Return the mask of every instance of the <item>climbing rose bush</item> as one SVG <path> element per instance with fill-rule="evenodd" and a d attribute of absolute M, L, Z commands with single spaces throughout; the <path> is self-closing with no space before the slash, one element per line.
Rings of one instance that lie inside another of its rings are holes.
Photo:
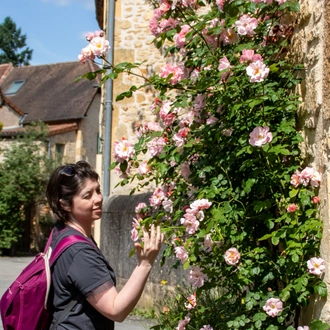
<path fill-rule="evenodd" d="M 84 76 L 92 80 L 98 74 L 103 74 L 102 83 L 123 73 L 137 75 L 143 79 L 142 86 L 133 86 L 127 91 L 117 96 L 117 102 L 132 95 L 137 90 L 152 87 L 155 98 L 150 105 L 150 111 L 158 120 L 136 124 L 136 141 L 116 141 L 112 149 L 114 162 L 111 166 L 122 179 L 120 185 L 135 182 L 134 193 L 149 187 L 151 194 L 149 203 L 136 211 L 143 214 L 132 219 L 132 240 L 141 238 L 141 225 L 160 224 L 166 238 L 162 262 L 174 262 L 173 267 L 183 267 L 190 291 L 177 300 L 181 302 L 174 310 L 164 309 L 159 316 L 160 323 L 153 329 L 263 329 L 272 330 L 305 328 L 328 329 L 327 325 L 318 320 L 302 325 L 298 323 L 302 308 L 315 296 L 326 297 L 327 289 L 323 279 L 325 264 L 318 254 L 323 226 L 318 214 L 319 199 L 318 188 L 322 182 L 321 169 L 315 168 L 301 157 L 299 146 L 303 141 L 296 127 L 296 113 L 299 102 L 296 87 L 300 82 L 299 73 L 301 66 L 290 61 L 290 41 L 299 8 L 298 0 L 162 0 L 153 1 L 154 13 L 149 26 L 156 47 L 164 52 L 164 65 L 152 78 L 137 73 L 138 63 L 108 64 L 102 52 L 108 48 L 105 40 L 98 40 L 96 48 L 92 45 L 80 55 L 80 60 L 102 58 L 105 63 L 99 72 L 89 73 Z M 90 35 L 89 43 L 102 36 Z"/>

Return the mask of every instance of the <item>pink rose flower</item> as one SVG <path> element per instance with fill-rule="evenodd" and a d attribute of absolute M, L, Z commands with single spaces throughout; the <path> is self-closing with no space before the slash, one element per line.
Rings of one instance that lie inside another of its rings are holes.
<path fill-rule="evenodd" d="M 140 204 L 139 202 L 135 208 L 135 213 L 140 214 L 141 214 L 141 211 L 148 206 L 144 203 L 142 201 Z"/>
<path fill-rule="evenodd" d="M 185 7 L 190 7 L 195 8 L 197 4 L 197 0 L 180 0 L 182 1 L 182 5 Z"/>
<path fill-rule="evenodd" d="M 158 23 L 159 29 L 159 33 L 162 33 L 170 30 L 176 27 L 179 23 L 176 19 L 172 18 L 168 18 L 170 19 L 161 19 Z"/>
<path fill-rule="evenodd" d="M 205 325 L 199 330 L 213 330 L 213 328 L 209 325 Z"/>
<path fill-rule="evenodd" d="M 319 172 L 315 170 L 313 170 L 313 173 L 311 178 L 310 179 L 310 183 L 312 187 L 318 187 L 320 183 L 321 179 L 321 176 Z"/>
<path fill-rule="evenodd" d="M 186 162 L 181 164 L 180 173 L 185 180 L 188 181 L 189 181 L 189 176 L 191 172 L 190 170 L 190 166 L 189 163 Z"/>
<path fill-rule="evenodd" d="M 151 156 L 156 157 L 160 155 L 163 151 L 166 144 L 166 142 L 164 138 L 162 137 L 156 137 L 147 143 L 147 145 L 148 149 L 151 155 Z"/>
<path fill-rule="evenodd" d="M 318 204 L 320 201 L 320 197 L 318 196 L 314 196 L 312 200 L 314 204 Z"/>
<path fill-rule="evenodd" d="M 207 275 L 203 273 L 201 268 L 197 266 L 196 266 L 191 270 L 189 271 L 188 280 L 191 285 L 198 288 L 203 286 L 205 281 L 208 279 Z"/>
<path fill-rule="evenodd" d="M 220 34 L 220 41 L 222 41 L 224 45 L 228 44 L 232 44 L 238 41 L 238 34 L 231 28 L 227 28 L 229 29 L 223 29 Z"/>
<path fill-rule="evenodd" d="M 122 138 L 122 141 L 118 142 L 117 140 L 114 144 L 114 149 L 113 153 L 114 157 L 117 162 L 123 162 L 126 160 L 127 160 L 133 156 L 134 152 L 134 145 L 130 142 L 124 138 Z"/>
<path fill-rule="evenodd" d="M 246 35 L 251 36 L 255 34 L 254 30 L 256 29 L 259 23 L 257 19 L 253 18 L 248 15 L 244 14 L 246 15 L 242 15 L 239 20 L 235 22 L 235 25 L 237 29 L 238 34 L 242 35 Z"/>
<path fill-rule="evenodd" d="M 213 246 L 213 242 L 210 234 L 208 234 L 204 236 L 204 244 L 203 242 L 205 250 L 205 251 L 209 252 L 211 251 Z"/>
<path fill-rule="evenodd" d="M 250 78 L 250 82 L 262 82 L 268 75 L 270 70 L 269 69 L 261 60 L 257 60 L 256 62 L 253 62 L 249 64 L 249 65 L 246 69 L 247 74 Z"/>
<path fill-rule="evenodd" d="M 196 200 L 190 204 L 190 209 L 198 211 L 210 208 L 210 206 L 213 204 L 207 199 L 199 199 L 197 200 Z"/>
<path fill-rule="evenodd" d="M 198 230 L 200 222 L 199 222 L 194 214 L 187 212 L 184 215 L 184 217 L 180 219 L 181 224 L 186 227 L 186 232 L 191 235 L 195 233 Z"/>
<path fill-rule="evenodd" d="M 134 226 L 133 229 L 131 231 L 131 238 L 133 241 L 137 241 L 139 237 L 138 235 L 138 231 Z"/>
<path fill-rule="evenodd" d="M 162 104 L 159 111 L 159 116 L 166 126 L 171 126 L 176 118 L 176 113 L 175 111 L 171 112 L 171 108 L 172 104 L 170 101 L 166 101 L 162 103 Z"/>
<path fill-rule="evenodd" d="M 162 205 L 164 209 L 165 212 L 172 213 L 173 211 L 173 202 L 171 200 L 167 199 L 165 199 L 162 203 Z"/>
<path fill-rule="evenodd" d="M 166 0 L 161 0 L 160 3 L 161 1 L 160 7 L 159 7 L 162 12 L 165 13 L 171 8 L 171 7 L 170 3 Z"/>
<path fill-rule="evenodd" d="M 185 262 L 188 258 L 188 253 L 184 247 L 185 246 L 176 246 L 174 249 L 175 254 L 177 259 L 179 259 L 183 265 Z"/>
<path fill-rule="evenodd" d="M 190 322 L 190 317 L 188 316 L 186 316 L 184 320 L 180 320 L 177 327 L 176 326 L 176 330 L 185 330 L 185 326 Z"/>
<path fill-rule="evenodd" d="M 194 294 L 189 296 L 188 295 L 187 300 L 189 302 L 185 303 L 185 306 L 188 311 L 192 309 L 196 306 L 196 295 Z"/>
<path fill-rule="evenodd" d="M 320 276 L 324 273 L 326 267 L 325 266 L 325 260 L 321 258 L 314 257 L 307 261 L 307 264 L 308 272 L 315 275 Z"/>
<path fill-rule="evenodd" d="M 291 177 L 291 179 L 290 183 L 295 187 L 299 186 L 301 184 L 307 187 L 309 183 L 313 187 L 318 187 L 320 183 L 321 179 L 321 176 L 319 172 L 314 169 L 310 167 L 306 167 L 301 173 L 297 169 L 295 172 Z"/>
<path fill-rule="evenodd" d="M 201 94 L 199 94 L 195 97 L 194 102 L 194 109 L 197 110 L 203 110 L 205 108 L 206 104 L 206 96 Z"/>
<path fill-rule="evenodd" d="M 181 28 L 180 32 L 174 35 L 174 42 L 177 48 L 183 48 L 186 44 L 186 35 L 190 30 L 190 26 L 188 25 L 183 25 Z"/>
<path fill-rule="evenodd" d="M 269 127 L 267 126 L 261 127 L 259 126 L 254 128 L 250 135 L 249 143 L 253 146 L 261 147 L 263 145 L 267 143 L 271 142 L 273 137 L 271 132 L 269 132 Z"/>
<path fill-rule="evenodd" d="M 211 116 L 206 119 L 206 124 L 212 126 L 213 126 L 218 122 L 218 118 L 214 117 L 215 116 Z"/>
<path fill-rule="evenodd" d="M 232 247 L 225 252 L 224 256 L 225 262 L 229 265 L 234 265 L 238 263 L 240 259 L 240 254 L 236 248 Z"/>
<path fill-rule="evenodd" d="M 268 315 L 273 317 L 277 316 L 279 312 L 281 312 L 283 308 L 283 304 L 281 300 L 277 298 L 271 298 L 269 299 L 268 299 L 263 307 L 263 309 Z"/>
<path fill-rule="evenodd" d="M 300 326 L 296 329 L 299 330 L 308 330 L 311 329 L 307 326 Z"/>
<path fill-rule="evenodd" d="M 288 204 L 287 211 L 288 212 L 292 213 L 296 211 L 298 207 L 297 206 L 297 205 L 293 203 L 289 205 Z"/>
<path fill-rule="evenodd" d="M 291 180 L 290 182 L 295 188 L 298 187 L 301 181 L 300 179 L 301 175 L 300 171 L 296 170 L 294 174 L 291 176 Z"/>
<path fill-rule="evenodd" d="M 177 84 L 180 80 L 184 78 L 185 74 L 184 69 L 182 66 L 183 65 L 176 65 L 171 63 L 167 63 L 162 69 L 160 75 L 160 77 L 165 78 L 167 78 L 171 73 L 172 75 L 170 79 L 170 83 L 173 85 Z"/>
<path fill-rule="evenodd" d="M 103 37 L 105 36 L 105 32 L 102 30 L 96 30 L 93 34 L 93 38 L 96 37 Z M 87 39 L 87 36 L 86 37 Z"/>
<path fill-rule="evenodd" d="M 107 40 L 103 37 L 95 37 L 91 40 L 90 45 L 90 46 L 95 56 L 101 57 L 107 54 L 110 48 L 109 41 Z"/>
<path fill-rule="evenodd" d="M 231 70 L 231 66 L 229 61 L 225 55 L 224 57 L 220 59 L 218 67 L 218 69 L 220 72 L 224 71 L 221 75 L 220 79 L 220 83 L 222 83 L 228 81 L 228 80 L 232 74 L 233 74 Z"/>
<path fill-rule="evenodd" d="M 150 205 L 156 207 L 160 206 L 165 198 L 165 194 L 162 188 L 158 187 L 159 188 L 156 188 L 152 195 L 149 199 Z"/>
<path fill-rule="evenodd" d="M 147 128 L 150 131 L 162 131 L 162 129 L 160 125 L 156 122 L 148 122 L 147 124 L 146 122 Z"/>
<path fill-rule="evenodd" d="M 225 0 L 216 0 L 216 3 L 220 11 L 223 11 L 224 7 Z"/>
<path fill-rule="evenodd" d="M 88 45 L 81 50 L 81 54 L 78 55 L 78 58 L 81 63 L 85 63 L 88 59 L 89 60 L 93 61 L 95 58 L 95 56 L 90 46 Z"/>
<path fill-rule="evenodd" d="M 132 227 L 133 227 L 131 231 L 131 238 L 133 241 L 137 241 L 139 237 L 138 236 L 138 230 L 140 227 L 139 219 L 140 221 L 142 219 L 140 219 L 133 218 Z"/>
<path fill-rule="evenodd" d="M 313 175 L 314 171 L 314 169 L 310 167 L 306 167 L 300 174 L 300 183 L 306 186 L 310 183 L 309 182 Z"/>
<path fill-rule="evenodd" d="M 231 68 L 230 62 L 229 61 L 227 57 L 225 56 L 219 60 L 218 70 L 221 71 L 226 70 Z"/>
<path fill-rule="evenodd" d="M 138 172 L 140 175 L 144 175 L 149 173 L 151 170 L 151 165 L 150 167 L 146 161 L 145 161 L 141 163 L 140 163 L 138 168 Z"/>
<path fill-rule="evenodd" d="M 240 57 L 240 63 L 246 63 L 259 61 L 263 61 L 262 56 L 260 54 L 256 54 L 255 55 L 254 50 L 249 50 L 245 49 L 242 51 L 242 55 Z"/>

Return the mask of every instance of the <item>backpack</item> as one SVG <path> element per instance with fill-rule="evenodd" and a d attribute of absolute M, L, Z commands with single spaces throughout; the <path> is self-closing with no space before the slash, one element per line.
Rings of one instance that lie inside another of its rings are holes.
<path fill-rule="evenodd" d="M 48 300 L 51 284 L 51 268 L 53 264 L 61 254 L 66 249 L 73 244 L 80 242 L 85 242 L 94 246 L 88 239 L 78 235 L 73 235 L 62 238 L 55 247 L 53 253 L 50 246 L 52 239 L 52 231 L 47 242 L 44 252 L 37 255 L 32 262 L 25 267 L 21 273 L 6 291 L 1 298 L 0 304 L 1 316 L 4 330 L 49 330 L 52 313 Z M 78 302 L 73 300 L 62 313 L 67 314 L 74 306 Z M 60 320 L 56 324 L 63 320 L 62 314 Z"/>

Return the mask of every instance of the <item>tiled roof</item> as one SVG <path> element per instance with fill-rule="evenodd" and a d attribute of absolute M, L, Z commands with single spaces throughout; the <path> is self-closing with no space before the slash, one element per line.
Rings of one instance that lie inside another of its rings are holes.
<path fill-rule="evenodd" d="M 16 112 L 21 116 L 25 115 L 23 114 L 25 113 L 14 104 L 12 103 L 10 99 L 9 99 L 5 96 L 4 96 L 2 91 L 0 87 L 0 108 L 4 103 L 6 104 L 13 110 Z"/>
<path fill-rule="evenodd" d="M 100 28 L 101 29 L 103 30 L 104 28 L 103 23 L 104 25 L 103 19 L 104 3 L 103 5 L 104 0 L 95 0 L 96 16 L 96 18 Z"/>
<path fill-rule="evenodd" d="M 77 130 L 78 128 L 78 127 L 77 123 L 66 123 L 64 124 L 52 125 L 48 125 L 49 131 L 48 137 L 54 135 L 71 131 Z"/>
<path fill-rule="evenodd" d="M 97 65 L 89 61 L 82 65 L 78 60 L 75 62 L 71 62 L 43 65 L 33 66 L 13 67 L 7 77 L 0 85 L 4 94 L 14 81 L 25 80 L 25 82 L 15 95 L 3 95 L 27 115 L 23 123 L 29 123 L 33 121 L 41 121 L 49 123 L 54 122 L 60 122 L 83 118 L 86 114 L 90 105 L 94 98 L 97 91 L 95 87 L 99 84 L 99 79 L 91 81 L 85 78 L 75 82 L 75 79 L 90 71 L 94 71 L 100 69 Z"/>
<path fill-rule="evenodd" d="M 58 134 L 77 130 L 78 126 L 77 123 L 66 123 L 64 124 L 52 125 L 48 125 L 48 127 L 49 131 L 48 136 L 50 136 Z M 26 127 L 16 127 L 14 128 L 5 128 L 0 132 L 0 136 L 3 137 L 7 137 L 16 136 L 26 131 Z"/>

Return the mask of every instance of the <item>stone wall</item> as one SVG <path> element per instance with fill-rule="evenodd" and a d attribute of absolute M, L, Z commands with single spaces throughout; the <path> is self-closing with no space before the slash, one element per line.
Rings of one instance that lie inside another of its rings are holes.
<path fill-rule="evenodd" d="M 3 106 L 0 105 L 0 115 L 1 120 L 0 120 L 6 128 L 13 127 L 18 127 L 19 125 L 19 120 L 21 116 L 16 112 L 9 107 L 5 105 Z"/>
<path fill-rule="evenodd" d="M 120 290 L 132 273 L 137 264 L 137 259 L 135 254 L 129 258 L 130 253 L 134 247 L 134 243 L 130 237 L 130 231 L 132 228 L 132 222 L 135 215 L 135 207 L 138 203 L 143 202 L 147 203 L 151 194 L 146 193 L 132 196 L 122 195 L 117 195 L 113 196 L 106 201 L 103 206 L 103 213 L 101 225 L 101 243 L 100 247 L 115 272 L 117 279 L 117 289 Z M 182 268 L 176 269 L 172 268 L 175 259 L 168 259 L 163 267 L 160 265 L 161 251 L 156 260 L 153 268 L 138 306 L 141 308 L 149 308 L 158 303 L 158 299 L 164 296 L 166 290 L 170 290 L 177 284 L 181 283 L 186 275 Z M 167 281 L 166 286 L 161 285 L 161 281 Z"/>
<path fill-rule="evenodd" d="M 146 61 L 136 73 L 148 77 L 159 71 L 159 67 L 164 61 L 160 53 L 152 43 L 153 37 L 149 30 L 149 22 L 153 14 L 153 8 L 143 0 L 123 0 L 115 2 L 115 31 L 114 60 L 115 64 L 122 62 L 139 62 Z M 123 137 L 134 143 L 137 141 L 134 130 L 136 122 L 153 121 L 155 119 L 151 112 L 150 107 L 155 97 L 154 89 L 150 88 L 145 88 L 135 92 L 132 98 L 126 99 L 119 102 L 115 102 L 115 97 L 122 92 L 126 91 L 133 85 L 139 86 L 144 83 L 143 79 L 130 75 L 124 74 L 114 81 L 114 91 L 113 89 L 114 101 L 113 106 L 112 145 L 115 141 L 119 141 Z M 125 194 L 134 186 L 118 187 L 114 188 L 120 179 L 112 170 L 111 177 L 111 194 Z"/>
<path fill-rule="evenodd" d="M 324 223 L 323 236 L 321 247 L 321 257 L 326 260 L 327 270 L 325 274 L 324 280 L 328 287 L 329 296 L 330 298 L 330 276 L 329 272 L 330 268 L 329 219 L 330 214 L 328 198 L 330 185 L 329 166 L 328 167 L 329 157 L 330 132 L 329 129 L 330 107 L 329 96 L 329 57 L 330 49 L 329 28 L 330 2 L 327 0 L 300 0 L 301 9 L 297 17 L 297 27 L 293 39 L 294 60 L 304 65 L 304 70 L 299 70 L 299 75 L 303 79 L 299 90 L 302 102 L 298 114 L 299 128 L 303 134 L 304 140 L 302 147 L 303 152 L 306 160 L 305 164 L 316 168 L 322 175 L 322 181 L 319 192 L 321 199 L 321 217 Z M 312 318 L 317 319 L 321 319 L 330 324 L 330 300 L 316 298 L 315 302 L 302 313 L 302 319 L 306 322 Z"/>

